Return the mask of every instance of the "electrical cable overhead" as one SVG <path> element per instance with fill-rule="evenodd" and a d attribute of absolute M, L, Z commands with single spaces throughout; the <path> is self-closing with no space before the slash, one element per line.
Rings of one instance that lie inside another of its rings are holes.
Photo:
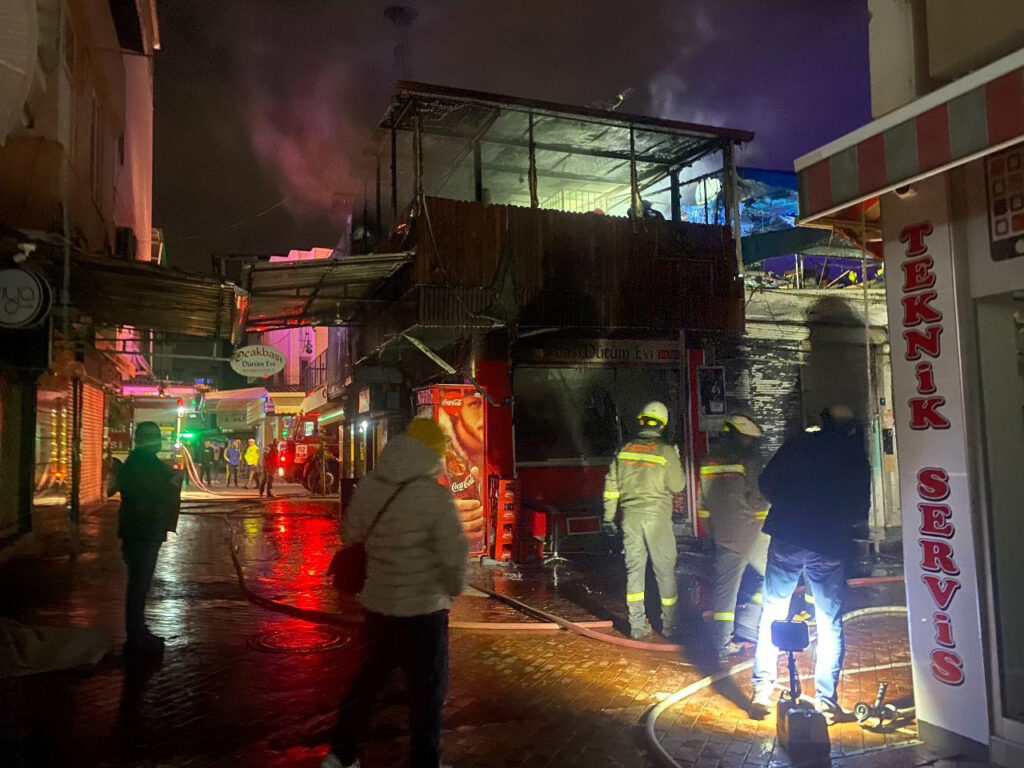
<path fill-rule="evenodd" d="M 269 207 L 253 215 L 218 229 L 202 233 L 198 233 L 165 240 L 165 244 L 176 243 L 205 238 L 219 235 L 245 225 L 270 213 L 283 205 L 294 196 L 288 195 Z"/>

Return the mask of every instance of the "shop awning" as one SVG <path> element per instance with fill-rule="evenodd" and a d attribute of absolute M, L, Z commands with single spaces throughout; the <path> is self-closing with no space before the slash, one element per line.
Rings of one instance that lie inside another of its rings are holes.
<path fill-rule="evenodd" d="M 232 329 L 232 318 L 235 296 L 234 287 L 215 278 L 181 271 L 145 262 L 129 261 L 110 257 L 76 254 L 71 260 L 71 304 L 100 325 L 122 326 L 127 325 L 142 329 L 199 336 L 229 337 Z"/>
<path fill-rule="evenodd" d="M 799 184 L 801 221 L 806 223 L 829 216 L 876 196 L 1007 147 L 1024 139 L 1024 48 L 866 125 L 796 160 Z"/>
<path fill-rule="evenodd" d="M 374 300 L 374 293 L 383 281 L 412 260 L 412 253 L 398 253 L 365 255 L 295 262 L 263 262 L 245 267 L 242 277 L 242 286 L 249 294 L 242 325 L 247 331 L 262 331 L 291 327 L 325 325 L 342 325 L 349 321 L 360 305 Z"/>

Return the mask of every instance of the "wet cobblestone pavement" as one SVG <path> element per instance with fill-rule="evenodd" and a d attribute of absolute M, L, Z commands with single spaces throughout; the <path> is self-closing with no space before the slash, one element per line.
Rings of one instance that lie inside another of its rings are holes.
<path fill-rule="evenodd" d="M 335 617 L 357 613 L 356 606 L 339 602 L 321 577 L 339 541 L 333 502 L 302 499 L 228 501 L 190 497 L 177 534 L 162 548 L 149 608 L 151 628 L 169 640 L 161 664 L 126 664 L 119 647 L 93 670 L 54 673 L 1 681 L 7 761 L 32 766 L 317 766 L 324 753 L 337 701 L 353 677 L 363 645 L 360 624 L 312 623 L 253 604 L 242 592 L 230 548 L 234 546 L 246 587 L 261 598 Z M 446 712 L 445 759 L 456 766 L 653 766 L 639 723 L 648 707 L 703 676 L 707 671 L 683 654 L 622 649 L 563 631 L 452 630 L 452 688 Z M 67 557 L 68 539 L 59 514 L 42 517 L 31 544 L 0 554 L 0 614 L 34 625 L 104 626 L 120 639 L 124 577 L 116 536 L 116 508 L 109 504 L 84 515 L 77 559 Z M 657 736 L 680 763 L 706 768 L 785 764 L 784 756 L 773 748 L 774 721 L 751 722 L 737 702 L 749 694 L 749 671 L 667 708 L 657 722 Z M 573 620 L 622 619 L 615 593 L 621 575 L 608 557 L 579 565 L 552 568 L 473 568 L 474 581 Z M 872 698 L 879 680 L 889 681 L 892 698 L 911 694 L 904 618 L 862 618 L 850 624 L 843 703 Z M 866 753 L 868 749 L 913 741 L 914 729 L 878 736 L 849 723 L 831 730 L 834 758 L 849 764 L 915 765 L 932 757 L 917 749 Z M 402 766 L 407 748 L 405 695 L 397 677 L 367 737 L 364 766 Z M 532 622 L 537 620 L 480 595 L 459 598 L 452 621 Z M 857 590 L 860 602 L 892 602 L 898 595 Z"/>

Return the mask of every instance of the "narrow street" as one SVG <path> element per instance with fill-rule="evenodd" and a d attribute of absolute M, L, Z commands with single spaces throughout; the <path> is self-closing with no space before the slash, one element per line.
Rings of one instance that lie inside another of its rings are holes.
<path fill-rule="evenodd" d="M 105 626 L 116 638 L 114 650 L 97 668 L 5 680 L 6 746 L 21 753 L 22 765 L 171 766 L 315 766 L 324 754 L 338 698 L 352 679 L 361 647 L 360 625 L 345 619 L 358 614 L 358 606 L 339 603 L 321 575 L 338 543 L 335 502 L 297 497 L 267 501 L 188 494 L 178 532 L 162 549 L 150 602 L 150 625 L 169 641 L 161 664 L 128 664 L 120 653 L 123 574 L 115 533 L 116 505 L 94 507 L 82 520 L 80 552 L 73 562 L 66 556 L 61 515 L 55 510 L 41 514 L 37 530 L 46 556 L 9 556 L 1 565 L 3 614 L 33 625 Z M 444 740 L 446 760 L 458 766 L 655 766 L 642 724 L 651 705 L 704 676 L 686 653 L 637 651 L 560 631 L 529 629 L 536 620 L 471 590 L 457 602 L 452 614 L 452 684 L 447 707 Z M 679 764 L 731 768 L 785 761 L 774 749 L 774 718 L 752 722 L 741 707 L 750 693 L 747 671 L 670 706 L 655 722 L 656 737 Z M 553 584 L 551 567 L 511 570 L 474 568 L 470 579 L 577 621 L 617 619 L 613 577 L 572 564 L 559 566 L 559 587 Z M 850 621 L 847 628 L 848 651 L 842 692 L 845 705 L 872 699 L 879 680 L 889 682 L 891 700 L 912 694 L 904 615 L 880 615 Z M 397 677 L 367 736 L 365 765 L 400 765 L 407 750 L 405 696 Z M 874 748 L 914 742 L 914 729 L 873 734 L 853 723 L 831 728 L 834 759 L 851 764 L 865 758 L 881 764 Z M 926 759 L 919 749 L 885 752 L 884 764 L 915 765 Z M 886 602 L 899 597 L 880 589 L 853 591 L 862 604 Z M 502 629 L 462 629 L 483 622 L 499 623 Z M 573 598 L 582 593 L 591 596 L 586 608 Z"/>

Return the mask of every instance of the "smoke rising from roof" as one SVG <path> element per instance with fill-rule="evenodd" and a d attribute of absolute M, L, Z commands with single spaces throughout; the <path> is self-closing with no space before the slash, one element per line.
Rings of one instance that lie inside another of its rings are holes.
<path fill-rule="evenodd" d="M 318 0 L 220 0 L 216 3 L 167 3 L 160 7 L 164 46 L 157 56 L 156 225 L 164 227 L 168 241 L 238 220 L 287 198 L 274 213 L 222 234 L 170 247 L 170 259 L 175 265 L 199 266 L 215 251 L 281 252 L 337 242 L 353 209 L 361 209 L 364 182 L 373 172 L 364 152 L 394 88 L 396 29 L 383 13 L 389 2 Z M 797 156 L 868 120 L 866 7 L 851 0 L 718 0 L 655 0 L 642 4 L 613 0 L 591 0 L 585 4 L 527 0 L 510 3 L 450 0 L 415 4 L 419 14 L 403 35 L 407 79 L 575 104 L 612 99 L 627 84 L 636 91 L 618 110 L 753 130 L 758 137 L 739 157 L 742 163 L 787 169 Z"/>

